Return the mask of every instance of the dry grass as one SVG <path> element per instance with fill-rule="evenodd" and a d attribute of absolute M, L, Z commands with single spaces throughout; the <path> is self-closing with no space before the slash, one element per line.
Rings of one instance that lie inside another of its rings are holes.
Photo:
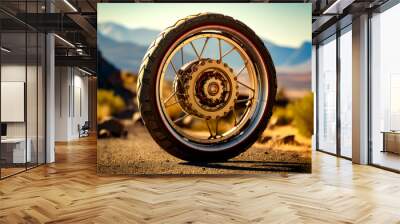
<path fill-rule="evenodd" d="M 248 150 L 240 155 L 226 162 L 220 163 L 209 163 L 195 164 L 180 160 L 170 155 L 161 149 L 154 141 L 143 126 L 139 125 L 133 126 L 127 139 L 104 139 L 98 140 L 98 159 L 98 172 L 101 174 L 132 174 L 136 175 L 147 174 L 238 174 L 249 173 L 254 174 L 274 171 L 291 172 L 311 172 L 311 154 L 310 139 L 297 135 L 297 130 L 290 126 L 281 127 L 266 131 L 265 133 L 275 138 L 285 135 L 292 134 L 296 134 L 296 141 L 300 144 L 294 145 L 290 145 L 278 144 L 274 141 L 270 141 L 264 144 L 257 143 Z"/>

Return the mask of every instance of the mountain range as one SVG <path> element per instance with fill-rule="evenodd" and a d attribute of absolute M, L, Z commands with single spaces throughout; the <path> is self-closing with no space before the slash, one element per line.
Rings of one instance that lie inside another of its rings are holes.
<path fill-rule="evenodd" d="M 113 40 L 113 39 L 98 32 L 97 37 L 98 44 L 97 45 L 104 58 L 115 66 L 120 70 L 127 70 L 132 72 L 137 73 L 143 57 L 147 50 L 147 46 L 143 46 L 129 42 L 120 42 Z"/>
<path fill-rule="evenodd" d="M 99 47 L 102 52 L 103 50 L 103 55 L 107 56 L 109 52 L 118 57 L 118 63 L 113 63 L 121 69 L 126 69 L 135 71 L 142 58 L 151 42 L 157 37 L 160 31 L 151 29 L 143 28 L 130 29 L 115 23 L 108 22 L 98 24 L 99 36 Z M 263 41 L 270 53 L 276 67 L 289 67 L 305 63 L 311 60 L 311 42 L 305 42 L 298 48 L 282 46 L 275 44 L 270 41 L 264 39 Z M 130 63 L 124 62 L 123 58 L 125 58 L 129 56 Z M 116 55 L 113 53 L 119 53 L 120 53 Z"/>
<path fill-rule="evenodd" d="M 98 29 L 100 33 L 116 41 L 121 42 L 128 42 L 143 46 L 149 46 L 150 43 L 157 37 L 160 32 L 161 31 L 150 29 L 145 28 L 141 28 L 131 29 L 126 27 L 115 23 L 107 22 L 106 23 L 102 23 L 98 24 Z"/>
<path fill-rule="evenodd" d="M 137 74 L 143 56 L 146 52 L 149 45 L 158 35 L 161 31 L 144 28 L 139 28 L 131 29 L 115 23 L 108 22 L 98 24 L 98 47 L 105 59 L 121 70 L 127 70 Z M 311 42 L 304 42 L 299 48 L 278 45 L 268 40 L 263 39 L 264 45 L 266 46 L 272 57 L 278 74 L 287 75 L 293 74 L 305 76 L 310 76 L 311 62 Z M 302 83 L 298 86 L 305 86 L 309 87 L 308 83 Z M 309 80 L 308 77 L 302 80 Z"/>

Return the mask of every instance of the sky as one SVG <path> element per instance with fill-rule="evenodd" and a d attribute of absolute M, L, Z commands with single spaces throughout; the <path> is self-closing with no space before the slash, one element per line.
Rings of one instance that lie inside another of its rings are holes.
<path fill-rule="evenodd" d="M 97 7 L 98 9 L 98 23 L 113 22 L 131 28 L 144 28 L 162 30 L 173 24 L 179 19 L 189 15 L 196 14 L 200 12 L 209 12 L 222 13 L 233 17 L 242 21 L 256 32 L 259 36 L 276 44 L 291 47 L 299 47 L 304 41 L 311 41 L 312 18 L 311 7 L 311 3 L 283 3 L 279 4 L 265 3 L 99 3 Z"/>

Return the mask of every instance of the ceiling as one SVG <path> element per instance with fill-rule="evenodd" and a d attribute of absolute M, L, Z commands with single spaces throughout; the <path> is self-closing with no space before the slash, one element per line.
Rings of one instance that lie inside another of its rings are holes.
<path fill-rule="evenodd" d="M 91 0 L 19 0 L 1 0 L 0 5 L 0 21 L 2 33 L 3 45 L 7 40 L 7 45 L 12 47 L 13 51 L 8 55 L 10 59 L 13 54 L 17 59 L 19 55 L 27 54 L 23 51 L 26 29 L 29 37 L 29 32 L 52 32 L 56 33 L 55 40 L 56 65 L 63 65 L 78 66 L 95 74 L 96 68 L 96 22 L 97 24 L 96 6 L 99 1 Z M 31 51 L 28 45 L 28 54 Z"/>
<path fill-rule="evenodd" d="M 96 58 L 97 54 L 96 47 L 97 11 L 97 3 L 132 2 L 150 2 L 152 1 L 124 0 L 47 0 L 47 5 L 45 0 L 1 0 L 0 5 L 0 18 L 2 31 L 15 33 L 28 28 L 42 32 L 53 32 L 58 35 L 55 41 L 56 47 L 56 65 L 71 65 L 84 67 L 93 72 L 96 70 Z M 315 43 L 326 36 L 335 31 L 337 25 L 339 20 L 343 21 L 341 25 L 346 25 L 346 18 L 351 24 L 351 17 L 356 15 L 361 12 L 377 7 L 388 0 L 278 0 L 253 0 L 252 2 L 287 3 L 312 3 L 313 42 Z M 199 2 L 217 2 L 204 0 Z M 156 2 L 166 2 L 164 1 L 153 1 Z"/>
<path fill-rule="evenodd" d="M 390 0 L 312 0 L 313 5 L 312 32 L 313 40 L 313 44 L 316 44 L 323 40 L 352 23 L 352 19 L 364 13 L 373 12 L 374 10 Z"/>

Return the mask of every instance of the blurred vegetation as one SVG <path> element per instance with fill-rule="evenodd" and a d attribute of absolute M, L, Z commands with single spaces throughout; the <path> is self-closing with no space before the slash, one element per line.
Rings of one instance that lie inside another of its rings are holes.
<path fill-rule="evenodd" d="M 136 90 L 137 76 L 129 71 L 116 71 L 113 73 L 109 74 L 104 78 L 103 82 L 103 87 L 99 88 L 98 93 L 98 114 L 97 118 L 99 122 L 103 121 L 104 119 L 113 117 L 117 119 L 123 119 L 132 118 L 133 114 L 137 112 L 138 108 L 136 100 Z"/>
<path fill-rule="evenodd" d="M 287 125 L 291 124 L 293 120 L 293 116 L 290 110 L 289 110 L 285 107 L 276 106 L 273 112 L 272 120 L 271 118 L 273 124 L 279 126 Z"/>
<path fill-rule="evenodd" d="M 282 126 L 291 124 L 293 120 L 293 115 L 292 117 L 291 111 L 287 110 L 287 106 L 289 102 L 289 100 L 285 92 L 285 88 L 279 88 L 276 95 L 275 104 L 273 114 L 270 123 L 277 126 Z"/>
<path fill-rule="evenodd" d="M 310 92 L 301 98 L 294 100 L 290 100 L 286 97 L 284 89 L 280 89 L 277 94 L 276 103 L 271 120 L 271 126 L 279 126 L 292 125 L 298 130 L 300 134 L 306 137 L 310 137 L 313 132 L 313 94 Z"/>
<path fill-rule="evenodd" d="M 301 134 L 307 137 L 311 136 L 313 132 L 313 98 L 313 94 L 310 92 L 302 98 L 297 100 L 293 102 L 288 105 L 288 110 L 290 114 L 291 114 L 293 118 L 293 122 L 294 126 L 298 129 Z"/>
<path fill-rule="evenodd" d="M 112 90 L 108 90 L 100 89 L 97 92 L 97 120 L 99 121 L 103 120 L 108 117 L 112 116 L 112 115 L 122 111 L 125 107 L 125 103 L 122 97 L 115 95 L 115 94 Z"/>
<path fill-rule="evenodd" d="M 279 107 L 283 107 L 287 106 L 288 102 L 289 104 L 289 99 L 286 94 L 286 90 L 283 88 L 279 88 L 276 95 L 275 101 L 275 105 Z"/>
<path fill-rule="evenodd" d="M 123 87 L 128 90 L 132 92 L 132 93 L 136 93 L 137 89 L 136 91 L 137 85 L 136 86 L 137 80 L 137 76 L 132 73 L 126 71 L 122 71 L 120 75 L 122 82 Z"/>

